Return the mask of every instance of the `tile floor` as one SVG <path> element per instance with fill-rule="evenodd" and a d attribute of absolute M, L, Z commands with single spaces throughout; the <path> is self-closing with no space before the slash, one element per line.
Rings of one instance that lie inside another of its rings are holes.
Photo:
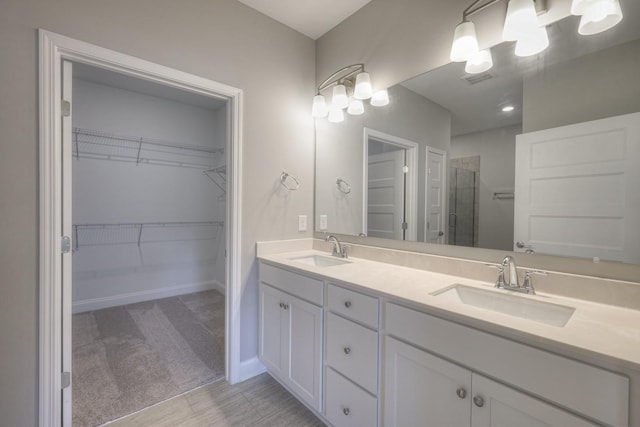
<path fill-rule="evenodd" d="M 192 391 L 108 424 L 108 427 L 142 427 L 146 426 L 163 427 L 187 426 L 192 427 L 224 427 L 228 426 L 239 427 L 259 426 L 270 427 L 313 427 L 326 425 L 269 375 L 265 373 L 239 384 L 232 386 L 222 380 Z"/>

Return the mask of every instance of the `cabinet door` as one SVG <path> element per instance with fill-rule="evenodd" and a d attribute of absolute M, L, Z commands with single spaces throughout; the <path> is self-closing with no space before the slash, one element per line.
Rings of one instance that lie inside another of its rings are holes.
<path fill-rule="evenodd" d="M 289 314 L 288 339 L 288 355 L 289 362 L 287 379 L 290 386 L 297 394 L 316 410 L 320 411 L 320 404 L 322 357 L 322 308 L 293 297 L 289 296 L 284 310 Z"/>
<path fill-rule="evenodd" d="M 476 374 L 472 375 L 473 390 L 472 421 L 472 427 L 506 426 L 531 427 L 547 427 L 552 426 L 559 427 L 596 426 L 596 425 L 530 396 Z"/>
<path fill-rule="evenodd" d="M 428 353 L 394 339 L 386 337 L 385 344 L 383 407 L 384 426 L 441 426 L 462 427 L 470 425 L 471 411 L 470 397 L 471 385 L 471 372 Z"/>
<path fill-rule="evenodd" d="M 285 294 L 269 286 L 260 283 L 259 288 L 259 357 L 262 363 L 274 374 L 282 378 L 284 374 L 287 363 L 287 350 L 286 333 L 282 333 L 288 329 L 288 313 L 284 310 Z"/>

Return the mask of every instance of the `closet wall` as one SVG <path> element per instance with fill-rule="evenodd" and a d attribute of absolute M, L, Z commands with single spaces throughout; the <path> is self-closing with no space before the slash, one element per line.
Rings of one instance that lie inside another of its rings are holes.
<path fill-rule="evenodd" d="M 226 117 L 226 104 L 211 107 L 194 105 L 75 78 L 73 89 L 73 125 L 77 132 L 74 136 L 79 142 L 74 145 L 73 174 L 73 216 L 74 232 L 73 279 L 73 310 L 79 312 L 219 287 L 224 290 L 225 273 L 224 254 L 224 230 L 225 206 L 224 193 L 203 171 L 217 165 L 225 165 Z M 155 142 L 168 142 L 176 145 L 205 147 L 214 153 L 181 150 L 143 143 L 139 161 L 119 161 L 118 157 L 136 155 L 136 142 L 117 140 L 118 136 L 129 136 Z M 190 167 L 194 162 L 203 166 Z M 96 131 L 107 136 L 95 136 Z M 155 163 L 151 159 L 163 159 Z"/>

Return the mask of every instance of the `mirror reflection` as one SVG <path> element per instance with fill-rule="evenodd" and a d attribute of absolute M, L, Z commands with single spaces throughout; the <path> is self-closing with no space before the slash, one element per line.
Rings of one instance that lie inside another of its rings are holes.
<path fill-rule="evenodd" d="M 390 104 L 383 108 L 367 108 L 362 116 L 348 116 L 342 124 L 316 120 L 316 231 L 443 244 L 602 259 L 640 264 L 640 112 L 640 6 L 627 2 L 624 21 L 612 30 L 592 36 L 577 35 L 578 18 L 569 17 L 548 27 L 550 46 L 543 54 L 524 58 L 513 55 L 513 42 L 492 47 L 494 67 L 480 74 L 466 74 L 463 63 L 452 63 L 388 88 Z"/>

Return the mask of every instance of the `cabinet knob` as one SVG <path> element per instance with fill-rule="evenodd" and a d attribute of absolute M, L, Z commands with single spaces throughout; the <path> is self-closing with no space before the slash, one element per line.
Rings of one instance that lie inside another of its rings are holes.
<path fill-rule="evenodd" d="M 283 304 L 283 308 L 286 310 L 288 310 L 289 306 L 289 304 L 285 304 L 287 303 Z"/>
<path fill-rule="evenodd" d="M 348 407 L 344 407 L 342 411 L 345 416 L 348 416 L 350 413 L 350 409 Z"/>
<path fill-rule="evenodd" d="M 474 404 L 478 407 L 483 407 L 484 405 L 484 400 L 482 396 L 478 395 L 473 398 L 473 400 Z"/>
<path fill-rule="evenodd" d="M 456 392 L 457 396 L 461 399 L 465 399 L 467 394 L 466 390 L 463 388 L 461 387 L 456 390 Z"/>
<path fill-rule="evenodd" d="M 279 308 L 284 308 L 284 303 L 282 302 L 280 302 L 279 306 L 281 307 Z"/>
<path fill-rule="evenodd" d="M 343 352 L 344 350 L 344 353 L 348 355 L 348 353 L 349 355 L 351 351 L 350 347 L 344 347 Z"/>
<path fill-rule="evenodd" d="M 352 304 L 351 301 L 348 300 L 344 302 L 344 304 L 346 308 L 350 308 Z"/>

